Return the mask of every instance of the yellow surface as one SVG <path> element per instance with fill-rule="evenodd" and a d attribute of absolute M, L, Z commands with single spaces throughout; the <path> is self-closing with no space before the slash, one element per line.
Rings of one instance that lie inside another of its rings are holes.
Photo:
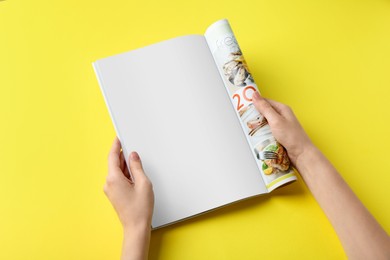
<path fill-rule="evenodd" d="M 389 171 L 390 123 L 390 2 L 386 0 L 337 0 L 221 1 L 133 1 L 78 1 L 9 0 L 0 2 L 0 121 L 0 259 L 119 259 L 122 235 L 118 220 L 102 190 L 106 172 L 106 156 L 115 134 L 91 65 L 93 60 L 185 34 L 202 34 L 210 23 L 225 17 L 229 19 L 253 74 L 264 95 L 291 105 L 313 140 L 331 160 L 364 203 L 386 230 L 390 232 L 390 176 Z M 248 200 L 152 233 L 151 259 L 343 259 L 345 255 L 331 226 L 301 180 L 267 196 Z"/>

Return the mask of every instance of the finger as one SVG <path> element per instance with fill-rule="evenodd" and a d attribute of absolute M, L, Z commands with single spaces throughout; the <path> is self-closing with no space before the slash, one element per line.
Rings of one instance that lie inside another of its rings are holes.
<path fill-rule="evenodd" d="M 126 163 L 123 151 L 123 149 L 120 154 L 120 168 L 123 174 L 128 180 L 132 181 L 130 175 L 129 170 L 127 166 L 127 163 Z"/>
<path fill-rule="evenodd" d="M 121 145 L 119 139 L 116 137 L 113 143 L 109 153 L 108 159 L 109 167 L 120 167 L 120 153 Z"/>
<path fill-rule="evenodd" d="M 120 166 L 124 176 L 128 179 L 131 180 L 130 174 L 128 169 L 126 161 L 124 155 L 123 151 L 122 150 L 120 158 L 121 166 Z"/>
<path fill-rule="evenodd" d="M 264 98 L 268 103 L 270 103 L 273 108 L 280 114 L 282 113 L 283 108 L 284 104 L 281 103 L 273 100 L 272 99 Z"/>
<path fill-rule="evenodd" d="M 260 95 L 257 91 L 253 93 L 252 99 L 254 104 L 257 110 L 266 118 L 269 123 L 273 123 L 272 122 L 280 119 L 280 115 L 272 106 L 267 100 L 260 96 Z"/>
<path fill-rule="evenodd" d="M 146 176 L 144 173 L 141 160 L 137 152 L 133 151 L 130 155 L 129 157 L 130 171 L 134 179 L 133 181 L 136 182 L 136 181 L 146 177 Z"/>
<path fill-rule="evenodd" d="M 119 137 L 116 137 L 113 143 L 110 151 L 108 155 L 108 173 L 107 178 L 116 179 L 114 178 L 120 177 L 118 178 L 123 178 L 123 172 L 121 168 L 120 154 L 121 152 L 121 144 L 118 138 Z"/>
<path fill-rule="evenodd" d="M 292 110 L 288 106 L 284 104 L 270 99 L 266 99 L 277 112 L 283 116 L 287 118 L 291 118 L 293 115 L 293 114 Z"/>
<path fill-rule="evenodd" d="M 122 150 L 120 153 L 120 168 L 123 172 L 125 170 L 126 166 L 124 155 Z"/>
<path fill-rule="evenodd" d="M 123 173 L 127 179 L 128 179 L 132 182 L 129 170 L 128 169 L 126 162 L 125 164 Z"/>

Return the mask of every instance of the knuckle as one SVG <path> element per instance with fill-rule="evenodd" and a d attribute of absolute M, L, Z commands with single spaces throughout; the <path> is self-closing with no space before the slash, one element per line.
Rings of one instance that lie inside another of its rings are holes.
<path fill-rule="evenodd" d="M 153 187 L 153 185 L 151 181 L 147 178 L 146 177 L 146 181 L 145 185 L 150 188 L 152 189 Z"/>
<path fill-rule="evenodd" d="M 144 172 L 144 171 L 141 164 L 133 164 L 132 168 L 131 166 L 130 168 L 132 173 L 134 173 L 136 175 L 145 175 Z"/>
<path fill-rule="evenodd" d="M 262 109 L 265 111 L 267 111 L 271 109 L 272 107 L 267 101 L 263 100 L 262 103 Z"/>
<path fill-rule="evenodd" d="M 108 195 L 109 189 L 108 190 L 108 185 L 106 184 L 104 184 L 103 188 L 103 192 L 107 195 Z"/>
<path fill-rule="evenodd" d="M 109 175 L 106 177 L 106 186 L 108 187 L 113 185 L 116 181 L 116 180 L 115 176 Z"/>
<path fill-rule="evenodd" d="M 259 101 L 260 104 L 264 106 L 268 106 L 270 104 L 265 100 L 263 99 Z"/>
<path fill-rule="evenodd" d="M 284 109 L 289 112 L 292 112 L 292 108 L 288 105 L 284 105 Z"/>
<path fill-rule="evenodd" d="M 278 128 L 282 127 L 283 122 L 281 121 L 283 120 L 276 119 L 271 122 L 273 123 L 271 123 L 273 127 Z"/>
<path fill-rule="evenodd" d="M 131 171 L 136 174 L 138 174 L 142 173 L 143 170 L 141 169 L 143 168 L 138 165 L 132 165 L 134 166 L 130 167 Z"/>
<path fill-rule="evenodd" d="M 141 178 L 140 182 L 142 186 L 146 187 L 147 188 L 152 188 L 153 185 L 152 184 L 150 180 L 146 177 L 145 178 Z"/>
<path fill-rule="evenodd" d="M 139 162 L 131 162 L 130 164 L 130 168 L 134 170 L 135 171 L 142 171 L 142 164 Z"/>

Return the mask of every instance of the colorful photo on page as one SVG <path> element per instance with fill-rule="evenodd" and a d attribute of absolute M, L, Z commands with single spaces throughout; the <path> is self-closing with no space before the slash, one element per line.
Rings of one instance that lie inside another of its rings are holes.
<path fill-rule="evenodd" d="M 246 62 L 244 58 L 240 49 L 238 47 L 238 50 L 234 52 L 231 52 L 228 57 L 228 61 L 224 64 L 222 69 L 227 80 L 232 84 L 237 87 L 244 87 L 250 84 L 254 83 L 253 79 Z"/>
<path fill-rule="evenodd" d="M 260 138 L 270 132 L 270 130 L 266 118 L 259 113 L 256 108 L 255 108 L 253 103 L 252 103 L 247 106 L 243 107 L 239 112 L 240 118 L 242 122 L 250 140 L 252 145 L 254 145 L 258 143 Z"/>
<path fill-rule="evenodd" d="M 273 138 L 272 137 L 262 141 L 255 146 L 255 153 L 260 166 L 262 171 L 266 177 L 267 182 L 269 183 L 280 177 L 293 171 L 290 160 L 284 147 Z"/>
<path fill-rule="evenodd" d="M 238 114 L 241 125 L 245 133 L 259 169 L 268 190 L 270 191 L 287 183 L 296 180 L 293 169 L 290 165 L 290 161 L 284 148 L 277 142 L 273 136 L 267 121 L 256 109 L 253 104 L 252 96 L 258 89 L 233 32 L 227 20 L 221 20 L 210 27 L 206 32 L 205 36 L 210 49 L 226 88 L 231 98 L 234 107 Z"/>

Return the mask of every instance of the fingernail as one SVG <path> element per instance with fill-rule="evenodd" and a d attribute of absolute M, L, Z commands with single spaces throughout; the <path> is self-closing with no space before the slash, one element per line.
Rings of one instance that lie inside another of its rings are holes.
<path fill-rule="evenodd" d="M 252 99 L 255 100 L 259 100 L 260 99 L 260 95 L 259 92 L 255 91 L 252 96 Z"/>
<path fill-rule="evenodd" d="M 138 161 L 140 160 L 140 158 L 137 152 L 133 151 L 132 153 L 131 151 L 130 158 L 131 160 Z"/>

